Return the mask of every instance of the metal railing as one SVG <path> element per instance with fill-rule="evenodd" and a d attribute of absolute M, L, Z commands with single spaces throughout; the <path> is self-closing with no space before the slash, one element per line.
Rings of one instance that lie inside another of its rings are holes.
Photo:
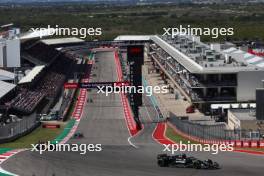
<path fill-rule="evenodd" d="M 226 124 L 221 122 L 220 123 L 208 124 L 203 124 L 187 120 L 182 120 L 178 117 L 174 116 L 176 115 L 172 113 L 169 114 L 170 118 L 168 119 L 170 123 L 176 127 L 179 130 L 187 135 L 202 139 L 211 140 L 262 140 L 264 137 L 264 130 L 238 130 L 240 129 L 234 130 L 230 130 L 226 128 Z"/>
<path fill-rule="evenodd" d="M 19 121 L 10 123 L 10 124 L 1 125 L 0 128 L 0 143 L 8 142 L 13 140 L 30 132 L 40 125 L 40 123 L 39 119 L 35 113 L 30 116 L 25 117 Z"/>

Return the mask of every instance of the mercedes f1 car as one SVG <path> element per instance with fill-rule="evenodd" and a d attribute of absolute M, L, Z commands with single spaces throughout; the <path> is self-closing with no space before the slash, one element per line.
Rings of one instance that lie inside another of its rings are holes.
<path fill-rule="evenodd" d="M 186 168 L 205 169 L 220 169 L 220 167 L 218 163 L 213 161 L 209 159 L 204 161 L 198 159 L 194 157 L 188 157 L 184 154 L 179 155 L 175 155 L 171 156 L 166 154 L 159 154 L 157 157 L 157 162 L 160 167 L 173 167 Z"/>
<path fill-rule="evenodd" d="M 71 137 L 74 139 L 80 139 L 84 137 L 83 133 L 79 132 L 75 132 L 77 133 L 73 133 L 75 134 Z"/>

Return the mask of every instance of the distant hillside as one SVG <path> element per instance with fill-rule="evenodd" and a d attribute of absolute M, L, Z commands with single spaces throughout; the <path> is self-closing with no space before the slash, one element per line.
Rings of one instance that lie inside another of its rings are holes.
<path fill-rule="evenodd" d="M 0 3 L 26 3 L 41 2 L 118 2 L 118 1 L 120 2 L 125 1 L 123 2 L 128 1 L 135 1 L 133 0 L 0 0 Z"/>
<path fill-rule="evenodd" d="M 260 2 L 264 2 L 264 0 L 0 0 L 0 3 L 36 3 L 40 2 L 41 3 L 46 3 L 65 2 L 72 3 L 76 2 L 99 3 L 110 3 L 116 4 L 120 3 L 135 4 L 144 4 L 167 3 L 190 3 L 201 4 L 206 3 L 204 4 L 217 3 L 241 3 L 254 2 L 252 3 Z"/>
<path fill-rule="evenodd" d="M 45 2 L 49 3 L 56 2 L 85 2 L 102 3 L 117 3 L 119 2 L 126 3 L 126 2 L 131 4 L 144 3 L 169 3 L 167 2 L 176 3 L 184 3 L 192 1 L 190 0 L 0 0 L 0 3 L 33 3 L 40 2 L 44 3 Z"/>

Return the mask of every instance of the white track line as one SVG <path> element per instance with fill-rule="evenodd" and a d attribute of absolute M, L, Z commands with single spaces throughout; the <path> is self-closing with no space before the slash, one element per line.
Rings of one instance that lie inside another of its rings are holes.
<path fill-rule="evenodd" d="M 135 148 L 140 148 L 134 144 L 130 141 L 132 137 L 133 138 L 135 136 L 129 136 L 131 137 L 127 137 L 129 138 L 127 139 L 129 144 Z"/>

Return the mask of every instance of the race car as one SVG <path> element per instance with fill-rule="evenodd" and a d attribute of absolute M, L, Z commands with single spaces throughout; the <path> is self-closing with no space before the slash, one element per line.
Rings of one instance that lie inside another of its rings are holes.
<path fill-rule="evenodd" d="M 79 139 L 84 137 L 83 133 L 79 132 L 77 132 L 71 137 L 74 139 Z"/>
<path fill-rule="evenodd" d="M 186 154 L 174 155 L 171 156 L 166 154 L 159 154 L 157 157 L 157 162 L 160 167 L 171 167 L 186 168 L 205 169 L 220 169 L 220 167 L 218 163 L 213 161 L 209 159 L 204 161 L 198 159 L 194 157 L 187 157 Z"/>

